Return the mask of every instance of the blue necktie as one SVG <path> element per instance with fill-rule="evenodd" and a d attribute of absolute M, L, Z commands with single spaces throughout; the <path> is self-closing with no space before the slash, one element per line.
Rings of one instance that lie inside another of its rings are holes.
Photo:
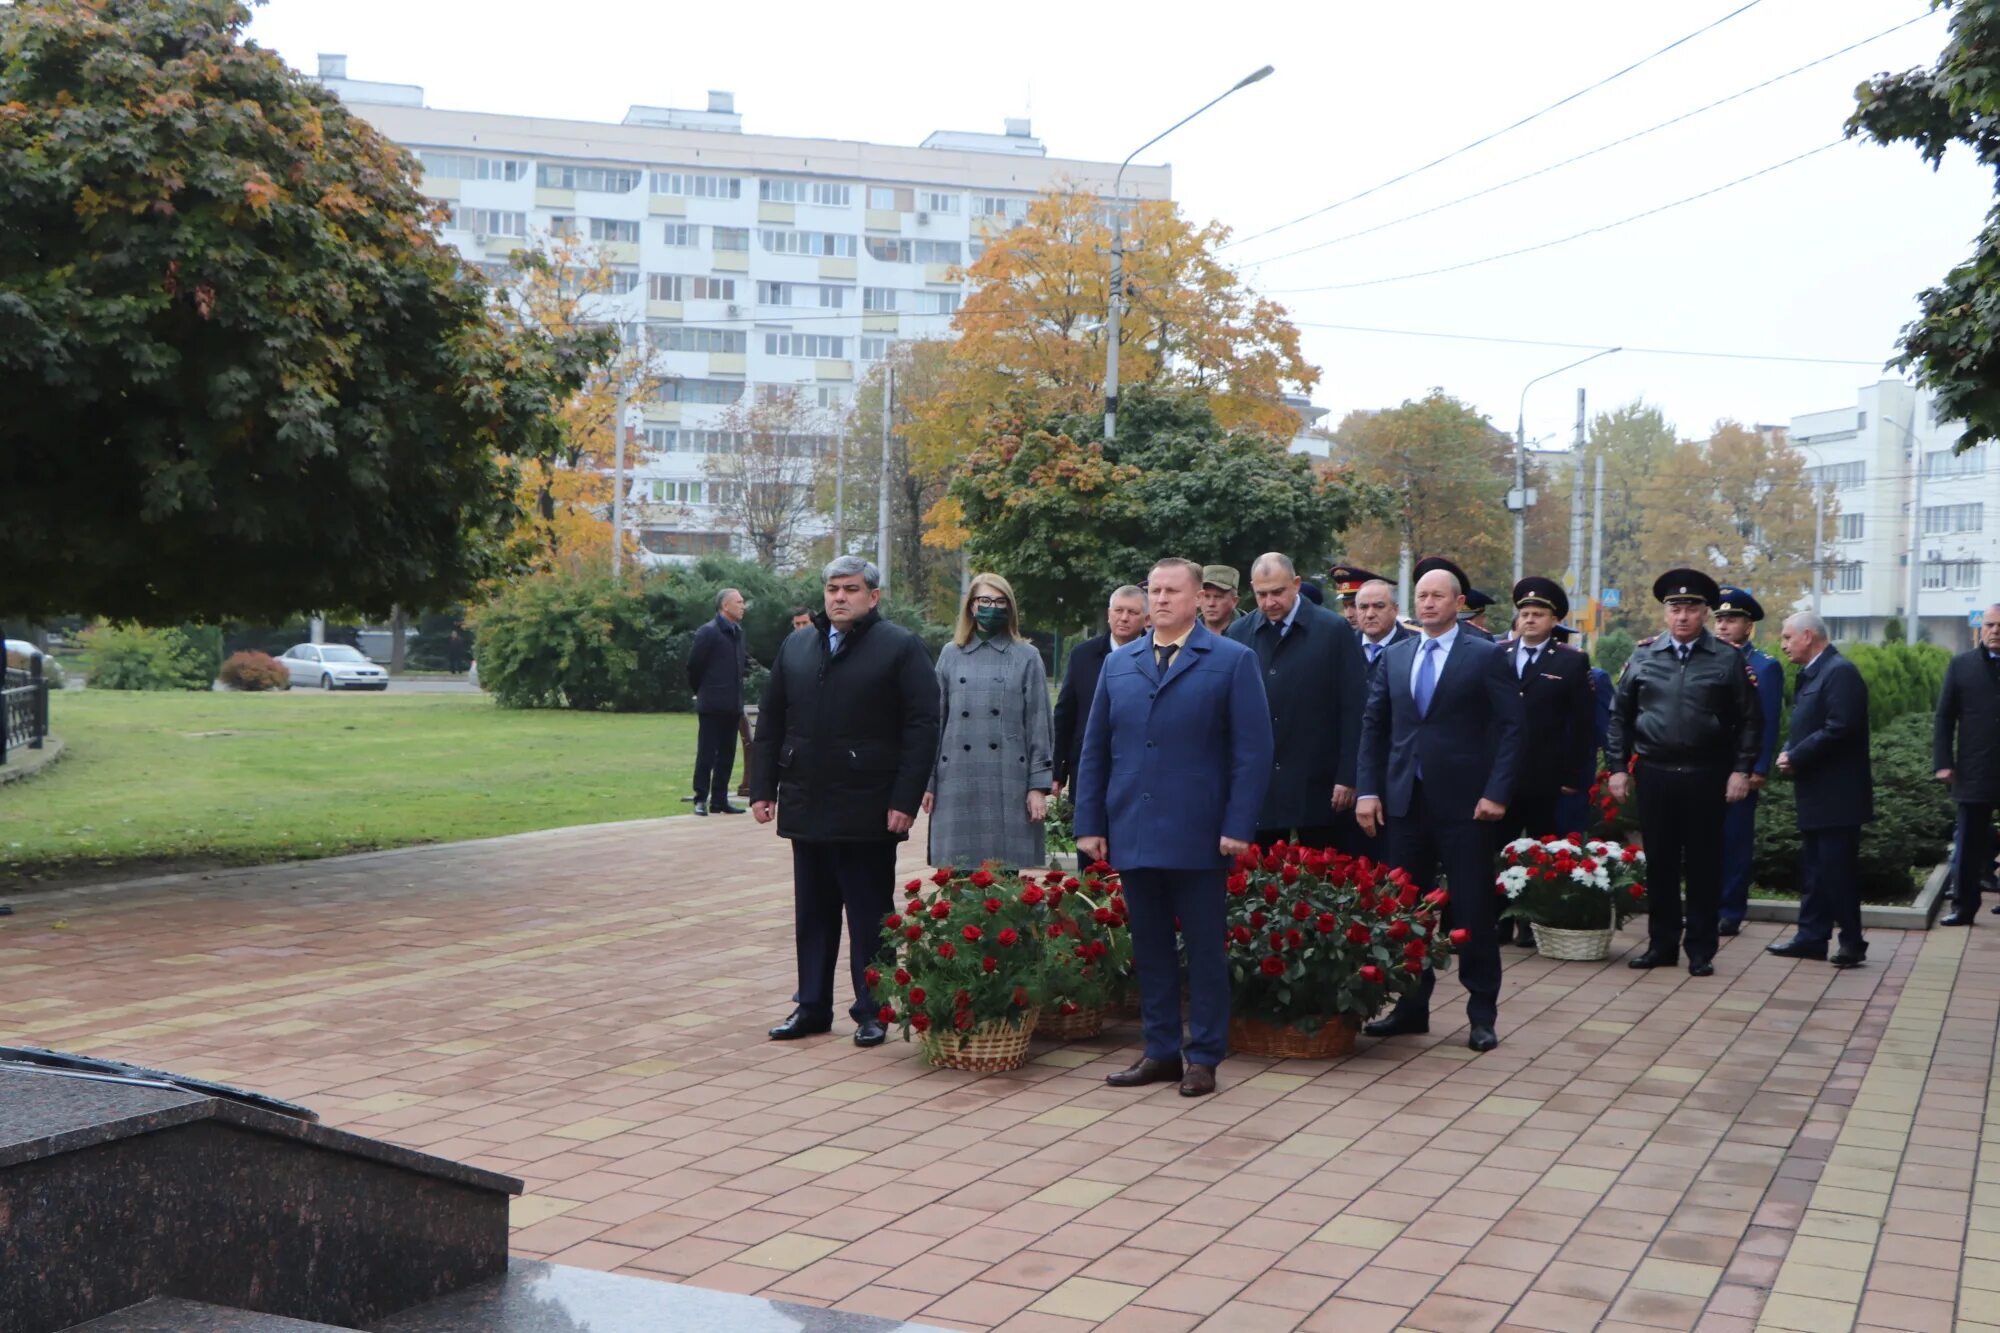
<path fill-rule="evenodd" d="M 1439 645 L 1435 638 L 1426 640 L 1422 648 L 1422 655 L 1414 687 L 1414 697 L 1420 717 L 1427 717 L 1436 685 L 1436 660 L 1435 651 Z"/>
<path fill-rule="evenodd" d="M 1372 665 L 1382 650 L 1382 645 L 1377 643 L 1365 643 L 1364 645 L 1367 655 L 1368 664 Z"/>
<path fill-rule="evenodd" d="M 831 629 L 828 636 L 828 650 L 829 656 L 838 655 L 843 637 L 843 632 L 837 629 Z"/>

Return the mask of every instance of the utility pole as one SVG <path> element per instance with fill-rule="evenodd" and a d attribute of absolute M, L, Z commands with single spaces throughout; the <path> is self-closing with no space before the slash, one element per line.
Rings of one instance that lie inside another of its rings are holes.
<path fill-rule="evenodd" d="M 1813 494 L 1815 525 L 1813 537 L 1810 591 L 1811 609 L 1816 615 L 1820 613 L 1823 580 L 1822 563 L 1822 550 L 1824 519 L 1824 495 L 1821 477 L 1815 476 L 1813 483 Z"/>
<path fill-rule="evenodd" d="M 1577 392 L 1577 411 L 1573 446 L 1574 470 L 1572 493 L 1569 561 L 1565 581 L 1572 606 L 1580 601 L 1583 588 L 1583 542 L 1585 507 L 1586 391 L 1580 387 Z"/>
<path fill-rule="evenodd" d="M 876 552 L 882 592 L 886 597 L 890 583 L 889 554 L 890 526 L 890 468 L 894 374 L 894 363 L 884 362 L 883 404 L 881 428 L 881 457 L 879 473 Z"/>
<path fill-rule="evenodd" d="M 836 432 L 836 458 L 834 532 L 833 553 L 836 557 L 844 553 L 844 458 L 845 428 Z"/>
<path fill-rule="evenodd" d="M 628 406 L 629 382 L 621 367 L 618 373 L 613 425 L 615 434 L 612 513 L 611 574 L 614 581 L 620 577 L 622 570 L 622 541 L 624 529 L 624 509 L 626 418 Z"/>
<path fill-rule="evenodd" d="M 1591 649 L 1595 649 L 1598 635 L 1602 633 L 1603 555 L 1603 523 L 1605 472 L 1605 460 L 1601 450 L 1594 462 L 1593 509 L 1591 544 L 1590 606 L 1591 610 Z"/>
<path fill-rule="evenodd" d="M 1913 475 L 1908 556 L 1909 573 L 1907 613 L 1905 617 L 1905 643 L 1914 645 L 1919 639 L 1919 601 L 1922 575 L 1923 501 L 1924 468 L 1921 448 L 1914 439 L 1913 421 L 1917 404 L 1913 399 L 1909 422 L 1903 425 Z"/>
<path fill-rule="evenodd" d="M 1517 427 L 1513 494 L 1508 499 L 1513 512 L 1513 580 L 1517 585 L 1524 576 L 1525 518 L 1527 509 L 1525 428 L 1523 392 L 1523 415 L 1517 417 Z"/>

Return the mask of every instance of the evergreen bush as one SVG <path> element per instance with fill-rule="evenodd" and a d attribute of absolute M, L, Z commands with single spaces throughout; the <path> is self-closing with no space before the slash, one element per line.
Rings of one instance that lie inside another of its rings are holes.
<path fill-rule="evenodd" d="M 85 631 L 83 641 L 92 663 L 87 685 L 97 689 L 157 691 L 176 690 L 206 690 L 212 687 L 219 663 L 220 633 L 210 629 L 151 628 L 126 624 L 101 626 Z"/>

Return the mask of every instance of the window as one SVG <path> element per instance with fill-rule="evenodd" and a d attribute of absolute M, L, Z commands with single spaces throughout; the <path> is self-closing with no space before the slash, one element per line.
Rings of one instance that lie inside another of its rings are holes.
<path fill-rule="evenodd" d="M 1863 541 L 1865 529 L 1865 513 L 1852 513 L 1839 515 L 1840 524 L 1838 541 Z"/>
<path fill-rule="evenodd" d="M 655 273 L 648 276 L 648 299 L 662 301 L 681 301 L 685 299 L 684 292 L 685 279 L 680 275 Z"/>
<path fill-rule="evenodd" d="M 814 182 L 811 186 L 811 202 L 816 205 L 845 208 L 851 206 L 851 189 L 850 185 L 822 182 Z"/>
<path fill-rule="evenodd" d="M 661 351 L 728 353 L 743 353 L 747 351 L 747 333 L 740 330 L 723 330 L 682 325 L 656 323 L 648 326 L 648 336 L 654 348 Z"/>
<path fill-rule="evenodd" d="M 677 481 L 654 479 L 647 483 L 648 498 L 655 503 L 701 504 L 705 502 L 705 483 L 701 481 Z"/>
<path fill-rule="evenodd" d="M 963 247 L 958 241 L 938 241 L 869 237 L 867 241 L 868 252 L 873 258 L 886 262 L 940 264 L 958 264 L 962 262 Z"/>
<path fill-rule="evenodd" d="M 545 163 L 538 168 L 537 184 L 542 187 L 619 194 L 628 193 L 637 188 L 641 173 L 634 169 L 565 166 Z"/>
<path fill-rule="evenodd" d="M 847 399 L 846 390 L 837 386 L 819 386 L 816 390 L 816 406 L 824 410 L 839 410 L 845 407 Z"/>
<path fill-rule="evenodd" d="M 742 198 L 742 180 L 735 177 L 691 174 L 676 172 L 653 172 L 650 177 L 649 190 L 654 195 L 731 199 Z"/>
<path fill-rule="evenodd" d="M 839 286 L 759 281 L 757 301 L 760 305 L 783 306 L 814 306 L 833 309 L 844 308 L 847 289 Z"/>
<path fill-rule="evenodd" d="M 1825 569 L 1823 590 L 1829 592 L 1860 592 L 1863 587 L 1863 562 L 1831 562 Z"/>
<path fill-rule="evenodd" d="M 1855 488 L 1866 484 L 1866 465 L 1863 460 L 1806 468 L 1804 474 L 1807 481 L 1815 485 L 1824 485 L 1837 489 Z"/>
<path fill-rule="evenodd" d="M 968 257 L 971 262 L 976 263 L 982 258 L 987 246 L 986 240 L 979 237 L 973 237 L 968 242 Z"/>
<path fill-rule="evenodd" d="M 839 359 L 845 357 L 846 338 L 829 335 L 780 333 L 767 333 L 765 337 L 765 352 L 770 355 L 783 356 Z"/>
<path fill-rule="evenodd" d="M 484 235 L 522 237 L 527 236 L 527 216 L 525 212 L 475 208 L 454 209 L 455 218 L 462 229 Z"/>
<path fill-rule="evenodd" d="M 489 283 L 503 287 L 511 285 L 515 277 L 511 264 L 497 261 L 475 261 L 469 266 L 484 276 Z"/>
<path fill-rule="evenodd" d="M 608 219 L 592 217 L 589 221 L 589 236 L 592 241 L 637 243 L 639 239 L 639 223 L 635 221 Z"/>
<path fill-rule="evenodd" d="M 1950 449 L 1927 451 L 1924 457 L 1924 470 L 1926 479 L 1983 473 L 1986 457 L 1986 446 L 1978 446 L 1960 453 Z"/>
<path fill-rule="evenodd" d="M 688 299 L 701 300 L 732 301 L 736 299 L 736 281 L 732 278 L 692 277 L 687 280 Z"/>
<path fill-rule="evenodd" d="M 735 301 L 735 279 L 671 274 L 651 274 L 649 278 L 649 299 L 664 301 L 707 300 Z"/>
<path fill-rule="evenodd" d="M 868 207 L 872 209 L 908 212 L 914 209 L 914 190 L 907 188 L 880 186 L 869 186 L 868 191 Z"/>
<path fill-rule="evenodd" d="M 645 529 L 639 535 L 641 546 L 650 553 L 660 555 L 698 555 L 712 553 L 728 553 L 731 549 L 731 535 L 720 532 L 696 532 L 654 529 Z"/>
<path fill-rule="evenodd" d="M 918 194 L 917 202 L 919 210 L 930 213 L 947 214 L 958 214 L 961 210 L 962 197 L 954 193 L 923 191 Z"/>
<path fill-rule="evenodd" d="M 653 401 L 704 404 L 728 404 L 737 402 L 741 397 L 744 385 L 738 381 L 698 379 L 675 379 L 664 382 L 654 390 Z"/>
<path fill-rule="evenodd" d="M 1983 503 L 1974 502 L 1924 508 L 1922 516 L 1922 531 L 1925 536 L 1982 531 L 1983 527 Z"/>
<path fill-rule="evenodd" d="M 869 287 L 863 289 L 863 310 L 868 311 L 894 312 L 897 308 L 897 290 L 889 288 Z"/>
<path fill-rule="evenodd" d="M 667 223 L 664 227 L 664 242 L 668 247 L 685 248 L 699 247 L 700 230 L 698 225 L 685 223 Z"/>
<path fill-rule="evenodd" d="M 766 202 L 795 203 L 803 202 L 806 198 L 807 182 L 791 179 L 778 180 L 762 178 L 759 182 L 759 199 Z"/>
<path fill-rule="evenodd" d="M 678 431 L 675 427 L 648 424 L 642 427 L 641 436 L 643 446 L 648 452 L 663 453 L 676 451 Z"/>
<path fill-rule="evenodd" d="M 476 157 L 470 155 L 427 152 L 418 155 L 425 175 L 446 178 L 513 181 L 526 179 L 529 164 L 521 160 Z"/>
<path fill-rule="evenodd" d="M 914 312 L 921 314 L 950 314 L 958 309 L 960 302 L 959 294 L 954 292 L 918 291 L 910 294 L 914 301 Z"/>
<path fill-rule="evenodd" d="M 1920 585 L 1923 590 L 1974 589 L 1979 588 L 1981 576 L 1981 562 L 1977 560 L 1960 561 L 1925 561 L 1920 568 Z"/>
<path fill-rule="evenodd" d="M 857 252 L 854 236 L 834 233 L 805 232 L 783 229 L 762 229 L 761 234 L 762 245 L 768 252 L 786 254 L 843 257 L 854 257 Z"/>
<path fill-rule="evenodd" d="M 859 341 L 859 359 L 865 362 L 879 362 L 885 358 L 891 340 L 885 337 L 861 337 Z"/>
<path fill-rule="evenodd" d="M 577 220 L 574 216 L 559 215 L 551 217 L 549 225 L 550 234 L 555 237 L 574 238 L 578 235 Z"/>
<path fill-rule="evenodd" d="M 1028 201 L 997 196 L 974 196 L 972 200 L 972 213 L 976 217 L 1006 220 L 1011 218 L 1018 222 L 1025 220 Z"/>
<path fill-rule="evenodd" d="M 712 248 L 717 251 L 749 251 L 749 228 L 718 227 L 712 228 Z"/>
<path fill-rule="evenodd" d="M 608 272 L 608 294 L 614 296 L 626 296 L 637 289 L 640 275 L 637 269 L 623 266 L 611 266 Z"/>

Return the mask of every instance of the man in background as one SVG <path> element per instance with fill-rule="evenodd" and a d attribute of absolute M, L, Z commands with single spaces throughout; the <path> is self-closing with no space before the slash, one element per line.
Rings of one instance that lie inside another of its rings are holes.
<path fill-rule="evenodd" d="M 1110 596 L 1107 612 L 1107 632 L 1083 641 L 1070 651 L 1053 716 L 1054 790 L 1057 794 L 1073 784 L 1089 714 L 1104 661 L 1110 653 L 1144 635 L 1147 623 L 1146 596 L 1137 586 L 1127 584 L 1116 589 Z"/>
<path fill-rule="evenodd" d="M 731 587 L 718 594 L 716 615 L 693 634 L 686 671 L 697 714 L 697 741 L 694 777 L 694 815 L 739 814 L 745 811 L 730 804 L 728 797 L 743 706 L 743 685 L 748 669 L 748 652 L 741 623 L 748 605 L 739 591 Z"/>
<path fill-rule="evenodd" d="M 795 631 L 800 629 L 809 627 L 812 623 L 812 614 L 811 609 L 805 606 L 794 606 L 791 612 L 791 629 Z"/>
<path fill-rule="evenodd" d="M 2000 604 L 1989 606 L 1982 617 L 1979 646 L 1954 658 L 1947 668 L 1934 722 L 1934 764 L 1937 780 L 1949 786 L 1958 813 L 1952 869 L 1955 888 L 1952 912 L 1940 919 L 1943 926 L 1975 925 L 1983 881 L 1994 869 L 1994 811 L 2000 803 Z"/>
<path fill-rule="evenodd" d="M 1823 619 L 1809 610 L 1792 615 L 1783 623 L 1781 645 L 1788 659 L 1800 667 L 1789 739 L 1776 761 L 1778 770 L 1796 782 L 1797 825 L 1802 839 L 1803 888 L 1796 930 L 1790 939 L 1767 946 L 1767 952 L 1784 957 L 1824 960 L 1835 929 L 1840 933 L 1839 949 L 1830 961 L 1838 968 L 1855 967 L 1865 960 L 1866 944 L 1862 934 L 1859 871 L 1861 826 L 1874 818 L 1869 742 L 1869 690 L 1858 668 L 1829 644 Z"/>
<path fill-rule="evenodd" d="M 1743 588 L 1723 584 L 1713 620 L 1715 638 L 1739 649 L 1752 675 L 1763 711 L 1763 732 L 1759 754 L 1751 775 L 1751 793 L 1745 800 L 1729 805 L 1725 811 L 1723 833 L 1723 871 L 1718 932 L 1724 937 L 1737 935 L 1746 915 L 1755 846 L 1755 824 L 1760 792 L 1766 783 L 1775 756 L 1783 703 L 1784 678 L 1776 659 L 1757 649 L 1752 641 L 1755 626 L 1766 613 L 1753 595 Z"/>
<path fill-rule="evenodd" d="M 1201 569 L 1200 616 L 1203 624 L 1214 634 L 1225 635 L 1237 618 L 1240 592 L 1240 577 L 1237 568 L 1223 565 L 1206 565 Z"/>

